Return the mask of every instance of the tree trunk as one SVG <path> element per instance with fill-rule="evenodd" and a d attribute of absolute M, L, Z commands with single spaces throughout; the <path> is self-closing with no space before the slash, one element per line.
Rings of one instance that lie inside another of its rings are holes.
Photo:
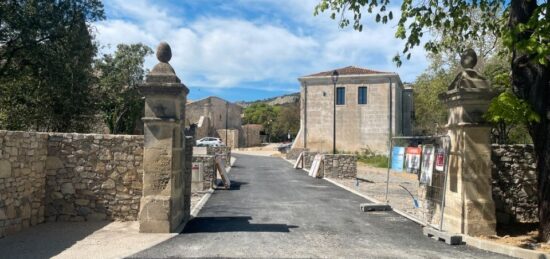
<path fill-rule="evenodd" d="M 519 98 L 526 100 L 541 117 L 540 123 L 534 123 L 529 126 L 529 131 L 534 143 L 537 162 L 538 182 L 539 218 L 540 225 L 539 230 L 539 234 L 541 241 L 550 242 L 550 130 L 550 101 L 550 67 L 547 65 L 542 65 L 532 60 L 530 55 L 517 49 L 513 49 L 512 68 L 512 82 L 513 90 Z M 509 25 L 512 28 L 521 23 L 526 23 L 531 17 L 537 7 L 536 0 L 512 0 L 511 5 Z M 521 39 L 528 39 L 533 32 L 527 31 L 515 36 Z"/>

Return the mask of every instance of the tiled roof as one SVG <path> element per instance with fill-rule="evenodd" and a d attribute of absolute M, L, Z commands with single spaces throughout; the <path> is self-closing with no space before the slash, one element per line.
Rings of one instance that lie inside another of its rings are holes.
<path fill-rule="evenodd" d="M 352 66 L 341 68 L 335 70 L 338 71 L 339 75 L 358 75 L 377 74 L 384 74 L 388 72 L 385 72 L 377 71 L 369 69 Z M 330 76 L 331 76 L 334 70 L 330 70 L 330 71 L 321 72 L 313 74 L 304 77 Z"/>

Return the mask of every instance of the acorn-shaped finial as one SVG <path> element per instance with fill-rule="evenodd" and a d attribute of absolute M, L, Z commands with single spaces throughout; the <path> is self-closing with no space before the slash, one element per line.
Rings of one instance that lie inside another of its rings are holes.
<path fill-rule="evenodd" d="M 157 58 L 160 62 L 167 63 L 169 62 L 172 56 L 171 49 L 168 43 L 164 42 L 162 42 L 158 45 L 156 53 Z"/>
<path fill-rule="evenodd" d="M 465 69 L 473 69 L 477 63 L 477 55 L 475 51 L 473 49 L 469 48 L 470 49 L 465 50 L 461 57 L 461 66 Z"/>

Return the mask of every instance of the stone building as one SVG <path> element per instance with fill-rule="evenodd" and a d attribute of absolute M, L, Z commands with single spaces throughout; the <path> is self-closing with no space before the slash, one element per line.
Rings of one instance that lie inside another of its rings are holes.
<path fill-rule="evenodd" d="M 205 137 L 220 137 L 226 143 L 224 134 L 220 135 L 218 130 L 229 129 L 241 131 L 242 124 L 242 120 L 241 116 L 242 112 L 242 107 L 240 106 L 217 97 L 208 97 L 200 100 L 187 103 L 186 107 L 187 125 L 188 126 L 194 125 L 194 135 L 196 140 Z"/>
<path fill-rule="evenodd" d="M 336 102 L 336 147 L 338 151 L 350 152 L 368 150 L 377 153 L 387 153 L 389 141 L 388 136 L 389 131 L 390 85 L 392 89 L 391 101 L 392 105 L 392 129 L 393 135 L 412 135 L 412 89 L 404 87 L 398 74 L 391 72 L 381 72 L 352 66 L 336 69 L 339 74 L 335 91 L 331 77 L 333 70 L 318 73 L 298 78 L 301 85 L 301 127 L 292 148 L 307 148 L 313 151 L 331 152 L 333 147 L 333 107 Z M 336 98 L 333 97 L 336 91 Z"/>

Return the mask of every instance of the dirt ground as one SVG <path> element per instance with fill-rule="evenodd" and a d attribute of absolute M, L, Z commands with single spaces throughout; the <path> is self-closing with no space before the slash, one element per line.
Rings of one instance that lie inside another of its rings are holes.
<path fill-rule="evenodd" d="M 493 241 L 502 244 L 510 245 L 546 253 L 550 253 L 550 244 L 546 243 L 539 243 L 537 239 L 538 233 L 537 229 L 539 224 L 533 223 L 525 223 L 523 224 L 519 223 L 515 224 L 500 226 L 497 227 L 497 235 L 493 236 L 483 236 L 480 238 Z"/>

